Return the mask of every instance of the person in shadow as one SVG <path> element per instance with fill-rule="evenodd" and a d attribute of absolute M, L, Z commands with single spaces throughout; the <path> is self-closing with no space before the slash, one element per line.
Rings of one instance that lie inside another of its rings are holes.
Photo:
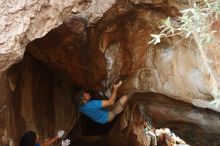
<path fill-rule="evenodd" d="M 54 144 L 58 139 L 62 139 L 60 138 L 64 135 L 64 131 L 63 130 L 59 130 L 56 136 L 46 141 L 43 141 L 45 142 L 39 144 L 37 141 L 38 141 L 38 137 L 36 133 L 33 131 L 29 131 L 24 134 L 21 139 L 20 142 L 19 146 L 50 146 Z M 61 146 L 68 146 L 70 144 L 70 140 L 68 139 L 64 140 L 64 141 L 62 140 Z"/>

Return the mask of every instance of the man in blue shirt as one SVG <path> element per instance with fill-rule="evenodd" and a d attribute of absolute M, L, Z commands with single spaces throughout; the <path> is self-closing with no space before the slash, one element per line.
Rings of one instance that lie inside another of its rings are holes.
<path fill-rule="evenodd" d="M 128 98 L 129 97 L 125 95 L 120 98 L 115 104 L 115 102 L 117 95 L 118 88 L 121 86 L 122 82 L 121 80 L 119 83 L 113 86 L 112 94 L 111 94 L 110 98 L 107 99 L 109 100 L 90 100 L 91 98 L 90 93 L 89 93 L 85 91 L 83 92 L 81 97 L 80 98 L 80 106 L 79 108 L 81 112 L 94 121 L 101 124 L 104 124 L 113 120 L 115 116 L 119 114 L 123 110 L 126 103 L 127 103 Z M 110 107 L 109 109 L 105 109 L 108 107 Z"/>

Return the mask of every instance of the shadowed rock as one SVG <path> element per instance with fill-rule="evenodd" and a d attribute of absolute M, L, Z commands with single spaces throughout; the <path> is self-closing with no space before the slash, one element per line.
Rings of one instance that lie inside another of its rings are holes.
<path fill-rule="evenodd" d="M 208 145 L 213 146 L 217 146 L 220 144 L 220 140 L 218 138 L 220 135 L 219 129 L 220 127 L 219 113 L 210 110 L 202 109 L 195 107 L 189 104 L 171 99 L 166 96 L 161 94 L 151 93 L 135 93 L 131 98 L 128 105 L 120 118 L 120 122 L 116 124 L 114 128 L 112 128 L 110 135 L 118 135 L 118 129 L 121 129 L 122 133 L 128 136 L 129 139 L 132 139 L 140 144 L 144 145 L 143 140 L 140 141 L 140 139 L 144 139 L 146 138 L 143 132 L 145 122 L 148 121 L 156 128 L 168 128 L 187 143 L 193 146 L 204 146 Z"/>

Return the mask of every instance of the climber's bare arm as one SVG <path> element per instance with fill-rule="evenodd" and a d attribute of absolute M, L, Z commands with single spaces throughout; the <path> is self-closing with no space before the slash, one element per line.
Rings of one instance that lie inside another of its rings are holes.
<path fill-rule="evenodd" d="M 105 107 L 113 105 L 115 102 L 117 95 L 118 88 L 122 85 L 122 81 L 118 81 L 120 82 L 118 84 L 114 84 L 111 96 L 110 97 L 108 100 L 102 100 L 102 107 Z"/>

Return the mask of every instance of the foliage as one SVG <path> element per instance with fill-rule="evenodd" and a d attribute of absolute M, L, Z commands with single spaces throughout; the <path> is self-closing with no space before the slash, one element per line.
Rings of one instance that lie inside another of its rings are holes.
<path fill-rule="evenodd" d="M 219 18 L 220 10 L 220 0 L 203 0 L 202 2 L 198 3 L 194 3 L 189 6 L 189 8 L 181 11 L 180 12 L 182 15 L 176 18 L 172 18 L 168 17 L 167 19 L 162 21 L 162 25 L 160 28 L 163 30 L 158 34 L 153 34 L 150 36 L 154 38 L 149 42 L 149 44 L 153 43 L 155 44 L 159 43 L 161 38 L 166 37 L 171 37 L 176 35 L 180 35 L 184 38 L 194 38 L 199 47 L 201 47 L 206 44 L 211 43 L 213 40 L 213 33 L 217 32 L 215 31 L 210 31 L 210 26 Z"/>

